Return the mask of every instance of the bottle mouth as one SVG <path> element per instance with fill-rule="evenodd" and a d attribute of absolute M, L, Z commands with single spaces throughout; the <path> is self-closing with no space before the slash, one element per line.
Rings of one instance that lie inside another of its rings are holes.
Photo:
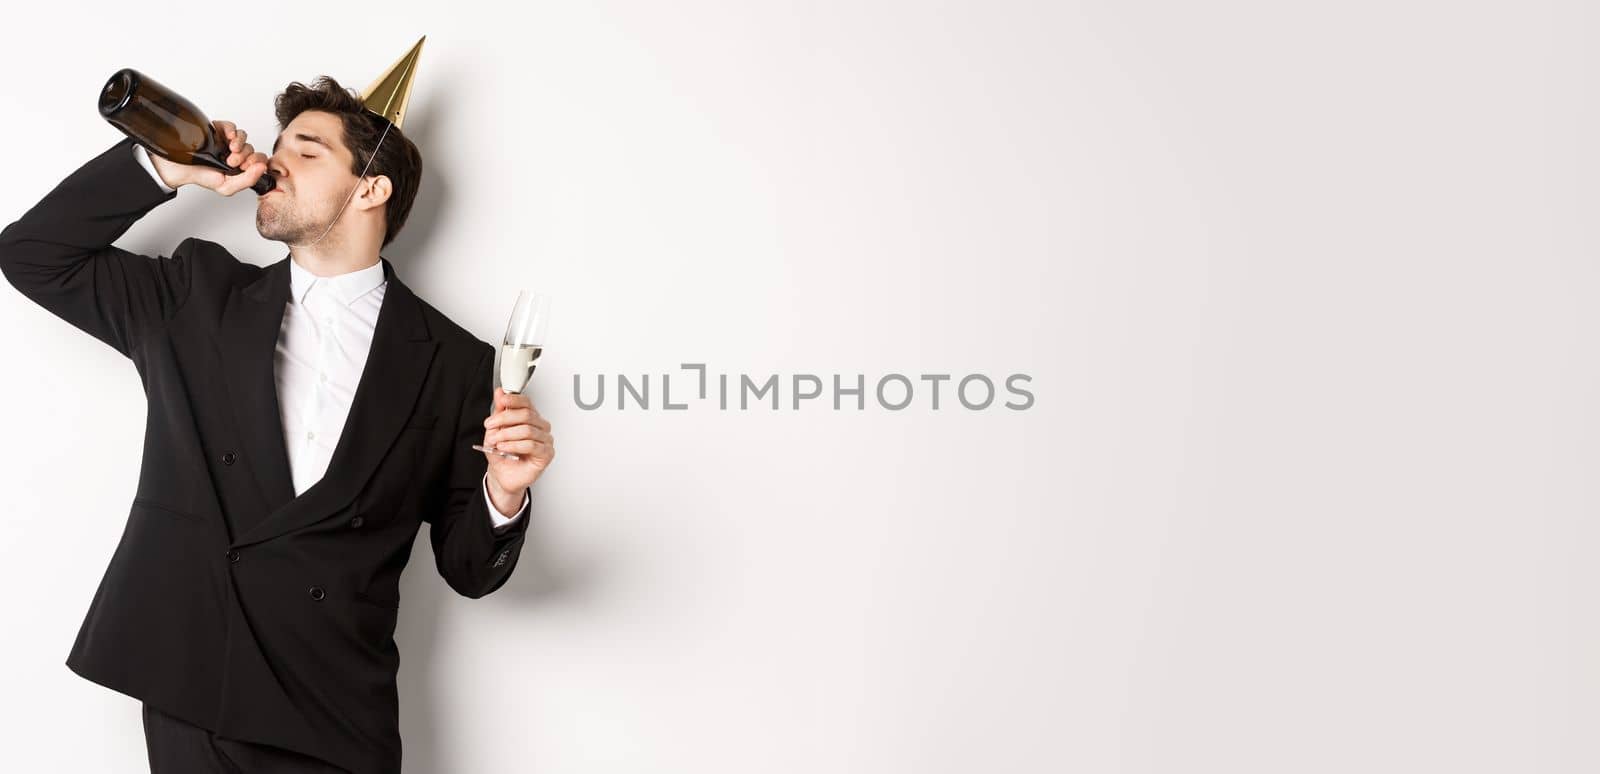
<path fill-rule="evenodd" d="M 131 69 L 125 68 L 115 73 L 110 77 L 101 91 L 98 103 L 99 112 L 104 117 L 110 117 L 127 106 L 139 83 L 139 74 Z"/>

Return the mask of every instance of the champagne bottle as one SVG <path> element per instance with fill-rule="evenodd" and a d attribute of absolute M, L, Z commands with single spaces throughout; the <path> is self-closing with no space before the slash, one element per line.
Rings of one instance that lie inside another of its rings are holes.
<path fill-rule="evenodd" d="M 227 140 L 193 103 L 154 80 L 131 68 L 124 68 L 111 76 L 100 93 L 98 111 L 107 121 L 150 151 L 176 163 L 211 167 L 230 175 L 242 173 L 242 169 L 230 166 L 225 162 L 230 153 Z M 264 173 L 251 188 L 260 196 L 272 190 L 276 183 L 271 173 Z"/>

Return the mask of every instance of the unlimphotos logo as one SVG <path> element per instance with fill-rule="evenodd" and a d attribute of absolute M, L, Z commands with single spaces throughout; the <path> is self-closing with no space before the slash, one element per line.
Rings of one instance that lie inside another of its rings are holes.
<path fill-rule="evenodd" d="M 614 409 L 628 409 L 630 401 L 637 409 L 687 410 L 694 405 L 708 405 L 714 396 L 717 410 L 760 408 L 801 410 L 803 406 L 821 408 L 831 402 L 832 411 L 852 406 L 854 410 L 865 410 L 869 393 L 880 408 L 892 411 L 904 410 L 920 400 L 929 410 L 941 410 L 954 404 L 973 412 L 1000 406 L 1011 410 L 1024 411 L 1034 406 L 1034 394 L 1024 386 L 1033 379 L 1029 374 L 1013 373 L 1003 379 L 1004 390 L 1016 399 L 995 403 L 1000 393 L 995 380 L 978 372 L 957 378 L 949 373 L 920 374 L 915 378 L 895 372 L 880 376 L 870 391 L 866 374 L 856 373 L 848 379 L 839 374 L 831 374 L 831 401 L 823 401 L 827 382 L 818 374 L 796 373 L 784 378 L 775 373 L 763 374 L 760 379 L 749 374 L 734 374 L 730 391 L 730 373 L 716 373 L 714 393 L 705 363 L 682 363 L 679 369 L 696 373 L 697 398 L 679 397 L 686 402 L 673 402 L 671 374 L 659 374 L 659 403 L 653 405 L 651 395 L 652 374 L 643 374 L 636 380 L 625 374 L 615 374 Z M 596 375 L 592 392 L 585 393 L 582 374 L 573 374 L 573 391 L 576 404 L 582 410 L 596 410 L 607 406 L 607 380 L 604 374 Z M 781 400 L 782 386 L 787 386 L 788 400 Z M 941 386 L 949 389 L 941 395 Z"/>

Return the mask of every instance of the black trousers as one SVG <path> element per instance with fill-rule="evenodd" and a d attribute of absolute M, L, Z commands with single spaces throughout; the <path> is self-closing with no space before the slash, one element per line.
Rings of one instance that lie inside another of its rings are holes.
<path fill-rule="evenodd" d="M 346 770 L 316 758 L 281 748 L 222 737 L 207 729 L 196 726 L 143 704 L 143 719 L 151 774 L 349 774 Z"/>

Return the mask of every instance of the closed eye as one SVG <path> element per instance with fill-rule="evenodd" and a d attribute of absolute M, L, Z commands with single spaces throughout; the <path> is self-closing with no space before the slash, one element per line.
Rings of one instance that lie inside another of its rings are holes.
<path fill-rule="evenodd" d="M 312 155 L 303 153 L 301 154 L 303 158 L 315 158 L 317 157 Z"/>

